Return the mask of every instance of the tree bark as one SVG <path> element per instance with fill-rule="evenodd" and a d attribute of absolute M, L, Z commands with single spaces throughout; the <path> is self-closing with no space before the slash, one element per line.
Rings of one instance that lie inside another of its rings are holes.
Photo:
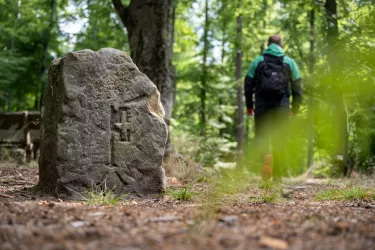
<path fill-rule="evenodd" d="M 237 127 L 236 131 L 237 141 L 237 151 L 240 152 L 243 150 L 244 142 L 244 107 L 243 92 L 242 83 L 240 83 L 242 76 L 242 14 L 240 13 L 237 17 L 237 24 L 236 59 L 236 70 L 237 92 L 237 114 L 236 121 Z M 241 11 L 242 4 L 242 0 L 238 0 L 238 10 Z"/>
<path fill-rule="evenodd" d="M 327 34 L 331 44 L 335 43 L 338 35 L 338 31 L 337 14 L 337 4 L 336 0 L 326 0 L 325 5 L 326 16 L 327 22 Z"/>
<path fill-rule="evenodd" d="M 330 65 L 331 69 L 332 78 L 332 83 L 335 84 L 338 91 L 339 96 L 334 100 L 336 108 L 334 115 L 335 119 L 334 120 L 338 125 L 338 140 L 335 142 L 339 145 L 335 145 L 337 149 L 336 156 L 339 155 L 343 158 L 339 160 L 341 165 L 340 167 L 345 175 L 351 174 L 349 172 L 350 167 L 349 162 L 349 132 L 348 113 L 346 104 L 343 92 L 343 87 L 341 82 L 337 82 L 337 76 L 335 76 L 335 68 L 338 62 L 336 61 L 334 52 L 337 47 L 338 32 L 337 11 L 337 4 L 336 0 L 326 0 L 325 5 L 327 28 L 327 41 L 329 46 L 328 61 Z M 334 161 L 337 162 L 337 159 Z"/>
<path fill-rule="evenodd" d="M 170 23 L 174 21 L 172 17 L 173 0 L 131 0 L 129 6 L 124 6 L 121 0 L 112 0 L 115 9 L 127 30 L 130 47 L 131 57 L 141 72 L 147 75 L 154 83 L 157 87 L 161 95 L 161 101 L 165 110 L 165 120 L 168 126 L 172 114 L 172 110 L 175 87 L 175 75 L 172 63 L 172 40 L 173 25 Z"/>
<path fill-rule="evenodd" d="M 12 99 L 13 101 L 12 95 L 9 91 L 8 93 L 7 100 L 8 107 L 7 108 L 7 112 L 10 112 L 12 109 Z"/>
<path fill-rule="evenodd" d="M 314 151 L 314 146 L 313 133 L 314 129 L 313 122 L 313 115 L 312 111 L 313 105 L 313 91 L 311 88 L 310 90 L 308 102 L 308 133 L 307 164 L 307 168 L 309 168 L 313 165 Z M 316 10 L 312 9 L 308 12 L 310 27 L 310 50 L 309 71 L 310 75 L 312 75 L 314 71 L 315 59 L 314 55 L 315 47 L 315 11 Z"/>
<path fill-rule="evenodd" d="M 171 8 L 170 9 L 171 13 L 170 14 L 171 18 L 170 25 L 170 44 L 169 49 L 170 47 L 171 60 L 172 62 L 173 52 L 173 48 L 175 41 L 175 26 L 176 16 L 177 4 L 177 0 L 171 0 L 172 4 Z M 171 69 L 173 77 L 173 98 L 172 103 L 175 103 L 176 101 L 176 86 L 177 82 L 175 78 L 175 68 L 171 61 Z"/>
<path fill-rule="evenodd" d="M 225 46 L 226 41 L 227 43 L 227 38 L 226 40 L 227 34 L 228 24 L 225 19 L 225 21 L 221 21 L 220 25 L 221 27 L 222 36 L 221 41 L 221 65 L 224 66 L 225 62 L 226 55 Z M 221 3 L 221 7 L 219 13 L 219 15 L 222 15 L 222 13 L 227 7 L 226 1 L 224 0 L 222 0 Z M 221 124 L 225 123 L 224 122 L 223 115 L 221 111 L 218 118 L 218 122 Z M 227 128 L 220 128 L 219 131 L 219 135 L 220 137 L 224 136 L 226 129 Z M 223 104 L 223 99 L 220 95 L 218 98 L 218 104 L 220 108 Z"/>
<path fill-rule="evenodd" d="M 266 18 L 268 7 L 269 7 L 268 4 L 267 0 L 263 0 L 262 5 L 263 3 L 262 10 L 263 13 L 262 14 L 264 17 L 262 23 L 262 28 L 263 32 L 265 30 L 267 25 Z M 265 42 L 264 39 L 261 43 L 260 48 L 260 55 L 262 55 L 265 49 Z"/>
<path fill-rule="evenodd" d="M 206 100 L 207 78 L 207 60 L 209 47 L 208 34 L 209 27 L 208 4 L 208 0 L 205 0 L 205 22 L 204 27 L 203 42 L 202 67 L 201 81 L 200 92 L 200 100 L 201 102 L 200 117 L 201 135 L 205 136 L 206 118 Z"/>
<path fill-rule="evenodd" d="M 56 10 L 56 0 L 51 0 L 50 2 L 51 6 L 51 10 L 49 23 L 48 27 L 45 32 L 44 38 L 43 53 L 41 71 L 41 78 L 42 82 L 41 89 L 40 101 L 39 102 L 39 107 L 36 107 L 36 109 L 42 108 L 44 95 L 46 84 L 46 79 L 45 74 L 46 76 L 47 63 L 48 51 L 50 39 L 50 35 L 53 28 Z"/>

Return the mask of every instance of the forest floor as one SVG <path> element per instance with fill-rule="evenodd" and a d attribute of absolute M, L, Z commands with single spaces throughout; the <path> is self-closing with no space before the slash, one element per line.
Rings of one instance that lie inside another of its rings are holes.
<path fill-rule="evenodd" d="M 357 185 L 370 190 L 374 190 L 374 182 L 369 178 L 361 178 L 333 180 L 322 180 L 308 179 L 299 183 L 281 183 L 281 197 L 272 196 L 274 191 L 266 191 L 258 185 L 253 185 L 237 194 L 227 197 L 207 215 L 202 208 L 202 200 L 182 201 L 176 200 L 169 195 L 144 200 L 135 198 L 122 201 L 116 205 L 110 206 L 90 205 L 85 202 L 63 201 L 54 197 L 42 197 L 34 195 L 28 189 L 38 182 L 38 168 L 0 162 L 0 249 L 117 249 L 304 249 L 375 249 L 375 205 L 374 198 L 353 199 L 344 201 L 320 201 L 316 199 L 317 194 L 323 190 L 329 190 Z M 204 183 L 197 183 L 191 186 L 194 192 L 204 192 L 209 187 Z M 177 190 L 182 185 L 168 178 L 168 188 Z"/>

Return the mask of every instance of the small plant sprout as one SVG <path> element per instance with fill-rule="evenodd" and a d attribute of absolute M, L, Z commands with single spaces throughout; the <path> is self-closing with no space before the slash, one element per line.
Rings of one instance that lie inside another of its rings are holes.
<path fill-rule="evenodd" d="M 178 200 L 186 201 L 191 200 L 194 194 L 192 191 L 190 187 L 183 187 L 183 188 L 175 190 L 171 192 L 171 196 L 175 199 Z"/>
<path fill-rule="evenodd" d="M 112 190 L 107 190 L 95 191 L 91 190 L 93 191 L 88 191 L 85 195 L 86 201 L 88 204 L 95 205 L 116 205 L 123 199 L 128 195 L 118 195 L 114 194 Z"/>
<path fill-rule="evenodd" d="M 277 201 L 279 198 L 277 194 L 275 193 L 265 193 L 267 194 L 263 194 L 261 197 L 261 201 L 267 203 L 273 203 L 277 202 Z"/>
<path fill-rule="evenodd" d="M 94 205 L 116 205 L 122 200 L 128 196 L 128 194 L 114 194 L 113 189 L 109 189 L 104 181 L 102 184 L 104 184 L 104 187 L 101 187 L 98 191 L 98 188 L 93 189 L 89 191 L 85 192 L 83 196 L 85 201 L 89 204 Z"/>

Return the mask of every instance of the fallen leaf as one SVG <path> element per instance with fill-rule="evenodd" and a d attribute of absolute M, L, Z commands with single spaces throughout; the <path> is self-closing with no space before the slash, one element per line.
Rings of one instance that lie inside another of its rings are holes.
<path fill-rule="evenodd" d="M 264 236 L 266 237 L 261 237 L 260 242 L 260 244 L 264 246 L 269 247 L 276 249 L 280 249 L 283 250 L 288 248 L 288 244 L 287 242 L 283 240 Z"/>
<path fill-rule="evenodd" d="M 168 222 L 180 220 L 180 218 L 175 216 L 161 216 L 163 217 L 158 217 L 150 218 L 146 221 L 150 222 Z"/>
<path fill-rule="evenodd" d="M 106 214 L 107 213 L 101 212 L 94 212 L 87 214 L 90 216 L 102 216 Z"/>
<path fill-rule="evenodd" d="M 0 197 L 10 198 L 14 198 L 15 196 L 8 195 L 3 193 L 0 193 Z"/>
<path fill-rule="evenodd" d="M 89 223 L 85 221 L 73 221 L 72 223 L 71 221 L 71 226 L 75 228 L 77 228 L 89 225 Z"/>
<path fill-rule="evenodd" d="M 179 182 L 177 178 L 176 177 L 172 177 L 170 182 L 172 183 L 170 184 L 175 184 L 173 185 L 178 184 L 179 184 Z"/>

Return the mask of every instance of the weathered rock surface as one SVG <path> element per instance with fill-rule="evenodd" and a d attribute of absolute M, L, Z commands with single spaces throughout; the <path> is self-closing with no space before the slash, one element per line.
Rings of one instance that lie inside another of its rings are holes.
<path fill-rule="evenodd" d="M 63 192 L 73 195 L 86 189 L 95 189 L 107 187 L 118 193 L 134 193 L 142 196 L 150 194 L 160 193 L 164 187 L 164 171 L 161 166 L 167 137 L 167 128 L 163 120 L 164 110 L 160 102 L 159 93 L 155 85 L 142 73 L 138 69 L 126 53 L 113 49 L 102 49 L 97 52 L 86 50 L 70 53 L 63 58 L 53 61 L 49 70 L 49 83 L 42 112 L 40 171 L 40 187 L 51 192 Z"/>

